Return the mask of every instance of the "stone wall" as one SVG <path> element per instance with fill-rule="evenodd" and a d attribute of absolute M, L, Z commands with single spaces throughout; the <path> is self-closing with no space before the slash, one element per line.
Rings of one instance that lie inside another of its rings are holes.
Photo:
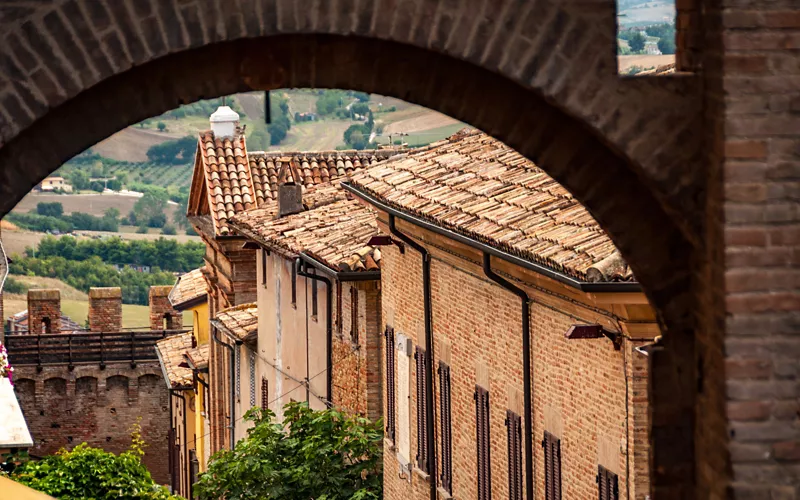
<path fill-rule="evenodd" d="M 52 290 L 38 289 L 38 290 L 28 290 L 28 332 L 32 334 L 45 333 L 61 333 L 61 315 L 60 290 Z"/>
<path fill-rule="evenodd" d="M 157 482 L 169 485 L 168 451 L 169 395 L 159 363 L 138 363 L 135 369 L 127 364 L 111 365 L 102 370 L 99 366 L 80 365 L 71 370 L 66 366 L 45 366 L 40 373 L 34 366 L 15 366 L 15 390 L 34 441 L 31 454 L 41 456 L 52 454 L 62 448 L 70 449 L 83 442 L 117 454 L 128 449 L 131 443 L 131 427 L 138 422 L 142 425 L 142 435 L 147 444 L 143 461 Z"/>
<path fill-rule="evenodd" d="M 117 332 L 122 330 L 122 297 L 121 288 L 116 287 L 114 288 L 90 288 L 89 293 L 89 311 L 88 315 L 89 327 L 92 332 Z"/>

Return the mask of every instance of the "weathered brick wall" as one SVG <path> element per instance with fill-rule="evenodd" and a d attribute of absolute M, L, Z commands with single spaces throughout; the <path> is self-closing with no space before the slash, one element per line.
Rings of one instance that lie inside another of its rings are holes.
<path fill-rule="evenodd" d="M 169 484 L 168 455 L 169 397 L 160 366 L 156 363 L 139 363 L 135 369 L 125 365 L 110 365 L 104 370 L 97 366 L 79 365 L 72 370 L 65 366 L 45 366 L 40 373 L 34 366 L 15 366 L 15 390 L 34 441 L 31 453 L 40 456 L 52 454 L 62 448 L 70 449 L 83 442 L 114 453 L 119 453 L 129 448 L 131 426 L 141 419 L 142 435 L 148 445 L 143 460 L 156 481 L 162 484 Z"/>
<path fill-rule="evenodd" d="M 541 495 L 544 487 L 543 453 L 540 445 L 545 429 L 561 438 L 563 498 L 588 498 L 597 497 L 596 470 L 599 464 L 619 475 L 620 498 L 627 498 L 629 484 L 632 498 L 644 499 L 648 494 L 647 430 L 647 360 L 628 343 L 618 352 L 607 339 L 568 340 L 563 336 L 572 324 L 593 322 L 591 314 L 575 317 L 575 308 L 562 304 L 568 313 L 559 311 L 537 293 L 532 293 L 531 322 L 533 397 L 533 431 L 536 491 Z M 474 390 L 478 382 L 490 391 L 492 494 L 498 498 L 508 497 L 506 409 L 523 414 L 521 314 L 519 298 L 484 278 L 476 265 L 468 271 L 459 270 L 435 256 L 431 266 L 435 345 L 434 367 L 443 359 L 451 366 L 453 437 L 453 494 L 455 498 L 477 498 Z M 408 249 L 404 256 L 394 247 L 384 247 L 382 266 L 383 321 L 424 347 L 421 259 L 417 252 Z M 393 450 L 387 446 L 384 460 L 385 496 L 391 500 L 429 497 L 428 483 L 417 471 L 411 473 L 411 482 L 398 477 L 399 464 Z M 411 458 L 413 462 L 417 447 L 416 424 L 416 377 L 412 357 L 410 412 Z M 439 437 L 439 383 L 436 379 L 436 433 Z M 437 462 L 441 465 L 440 449 L 437 444 Z M 625 450 L 631 450 L 630 461 Z"/>
<path fill-rule="evenodd" d="M 704 399 L 716 401 L 704 431 L 716 439 L 707 446 L 728 446 L 730 463 L 705 456 L 698 468 L 715 472 L 704 476 L 707 489 L 719 498 L 726 493 L 713 486 L 732 471 L 732 493 L 737 498 L 795 498 L 800 495 L 800 403 L 798 315 L 800 308 L 800 280 L 798 250 L 800 243 L 800 114 L 800 57 L 800 4 L 794 1 L 722 0 L 711 3 L 706 24 L 711 48 L 707 63 L 711 70 L 707 80 L 709 108 L 708 131 L 723 131 L 708 143 L 712 176 L 709 182 L 709 290 L 715 295 L 707 328 L 714 350 L 708 349 L 712 365 L 707 368 Z"/>
<path fill-rule="evenodd" d="M 92 332 L 117 332 L 122 330 L 122 297 L 121 288 L 115 287 L 113 288 L 90 288 L 89 293 L 89 311 L 88 315 L 89 327 Z"/>
<path fill-rule="evenodd" d="M 182 312 L 174 309 L 169 300 L 168 296 L 173 286 L 152 286 L 149 291 L 150 325 L 150 330 L 177 330 L 182 328 Z"/>
<path fill-rule="evenodd" d="M 341 331 L 334 327 L 333 350 L 333 402 L 338 406 L 365 416 L 374 421 L 382 416 L 381 343 L 382 331 L 380 317 L 381 302 L 379 284 L 375 282 L 351 282 L 341 284 Z M 358 333 L 355 343 L 352 336 L 352 289 L 358 292 L 357 306 L 358 314 L 357 327 Z"/>
<path fill-rule="evenodd" d="M 60 290 L 51 290 L 39 289 L 37 290 L 29 290 L 27 295 L 29 316 L 28 323 L 28 331 L 31 333 L 61 333 L 61 315 Z"/>

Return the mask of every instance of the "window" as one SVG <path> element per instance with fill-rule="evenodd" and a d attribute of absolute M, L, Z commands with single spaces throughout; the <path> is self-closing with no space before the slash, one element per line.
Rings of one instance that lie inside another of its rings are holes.
<path fill-rule="evenodd" d="M 676 41 L 681 30 L 685 29 L 676 22 L 676 0 L 669 0 L 658 2 L 650 2 L 646 0 L 617 0 L 617 48 L 619 73 L 626 76 L 640 75 L 661 75 L 667 66 L 676 62 Z"/>
<path fill-rule="evenodd" d="M 47 334 L 51 334 L 53 333 L 51 319 L 47 317 L 46 317 L 42 319 L 42 333 Z"/>
<path fill-rule="evenodd" d="M 426 417 L 428 409 L 427 404 L 427 373 L 426 352 L 421 346 L 417 346 L 415 354 L 416 366 L 416 379 L 417 439 L 417 456 L 416 458 L 419 469 L 427 474 L 430 474 L 428 460 L 428 429 Z"/>
<path fill-rule="evenodd" d="M 291 272 L 291 302 L 293 306 L 296 306 L 296 290 L 297 272 L 296 265 L 293 264 L 291 267 L 292 271 Z"/>
<path fill-rule="evenodd" d="M 395 340 L 393 328 L 387 326 L 385 332 L 385 360 L 387 399 L 386 434 L 393 443 L 395 441 L 396 423 L 395 390 Z"/>
<path fill-rule="evenodd" d="M 256 355 L 254 351 L 249 351 L 249 372 L 250 406 L 251 408 L 256 406 Z"/>
<path fill-rule="evenodd" d="M 261 383 L 261 407 L 265 409 L 268 408 L 269 402 L 269 392 L 268 379 L 262 376 Z"/>
<path fill-rule="evenodd" d="M 508 409 L 506 420 L 507 432 L 508 462 L 509 492 L 509 500 L 523 500 L 523 475 L 522 428 L 521 417 Z"/>
<path fill-rule="evenodd" d="M 440 361 L 438 371 L 439 375 L 440 391 L 441 462 L 441 485 L 448 493 L 452 495 L 452 431 L 451 408 L 451 391 L 450 368 L 446 363 Z"/>
<path fill-rule="evenodd" d="M 265 249 L 261 249 L 260 254 L 261 252 L 261 276 L 262 286 L 267 289 L 267 252 Z"/>
<path fill-rule="evenodd" d="M 489 394 L 488 390 L 476 384 L 475 398 L 476 406 L 476 432 L 477 454 L 477 462 L 478 500 L 491 500 L 491 472 L 490 449 L 491 445 L 490 438 L 490 427 Z"/>
<path fill-rule="evenodd" d="M 561 459 L 560 440 L 545 430 L 542 445 L 544 449 L 545 481 L 545 500 L 561 500 Z"/>
<path fill-rule="evenodd" d="M 359 340 L 358 333 L 358 290 L 356 286 L 352 285 L 350 286 L 351 295 L 351 341 L 353 344 L 357 344 Z"/>
<path fill-rule="evenodd" d="M 337 299 L 336 312 L 336 317 L 337 333 L 342 336 L 343 327 L 342 304 L 342 285 L 341 281 L 336 280 L 336 295 Z"/>
<path fill-rule="evenodd" d="M 618 481 L 618 476 L 602 466 L 598 466 L 598 473 L 597 478 L 599 493 L 599 500 L 619 500 Z"/>
<path fill-rule="evenodd" d="M 312 318 L 316 319 L 318 312 L 318 282 L 316 279 L 312 279 Z M 316 275 L 316 269 L 312 269 L 312 274 Z"/>

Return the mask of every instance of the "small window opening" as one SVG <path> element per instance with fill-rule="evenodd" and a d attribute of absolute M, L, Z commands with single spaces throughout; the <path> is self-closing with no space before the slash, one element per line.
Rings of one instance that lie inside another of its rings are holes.
<path fill-rule="evenodd" d="M 47 334 L 51 334 L 53 333 L 52 328 L 52 323 L 50 318 L 45 317 L 42 321 L 42 333 Z"/>
<path fill-rule="evenodd" d="M 292 264 L 291 270 L 292 268 L 291 275 L 291 301 L 292 305 L 296 307 L 296 291 L 297 271 L 296 266 Z"/>
<path fill-rule="evenodd" d="M 620 75 L 631 76 L 654 76 L 674 72 L 676 60 L 676 4 L 674 0 L 617 0 L 617 39 L 618 71 Z"/>
<path fill-rule="evenodd" d="M 261 253 L 261 280 L 263 288 L 267 288 L 267 251 L 263 249 L 259 252 Z"/>
<path fill-rule="evenodd" d="M 163 330 L 169 330 L 171 325 L 171 318 L 172 320 L 171 314 L 167 313 L 166 313 L 163 318 Z"/>
<path fill-rule="evenodd" d="M 312 279 L 312 319 L 316 320 L 318 313 L 318 283 L 316 279 Z M 316 269 L 312 269 L 312 274 L 316 275 Z"/>

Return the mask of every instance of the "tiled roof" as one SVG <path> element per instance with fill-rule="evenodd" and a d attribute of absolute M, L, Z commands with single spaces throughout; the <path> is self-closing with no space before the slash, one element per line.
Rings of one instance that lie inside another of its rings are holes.
<path fill-rule="evenodd" d="M 304 195 L 304 203 L 310 197 L 315 208 L 276 219 L 275 202 L 266 205 L 262 208 L 245 212 L 230 220 L 231 228 L 275 251 L 292 257 L 304 251 L 335 271 L 379 270 L 380 251 L 366 244 L 372 237 L 378 234 L 378 230 L 375 212 L 357 201 L 348 198 L 339 186 L 311 188 Z"/>
<path fill-rule="evenodd" d="M 204 369 L 208 367 L 209 357 L 209 344 L 203 344 L 193 349 L 189 349 L 184 355 L 192 366 L 196 369 Z"/>
<path fill-rule="evenodd" d="M 586 282 L 588 269 L 617 253 L 615 246 L 587 211 L 569 192 L 530 161 L 503 143 L 483 133 L 466 129 L 447 139 L 393 158 L 353 175 L 352 185 L 395 208 L 544 266 Z M 627 266 L 610 266 L 616 270 L 611 276 L 594 272 L 591 281 L 634 280 Z"/>
<path fill-rule="evenodd" d="M 191 368 L 179 366 L 184 362 L 184 355 L 187 350 L 192 349 L 193 337 L 191 332 L 178 334 L 169 336 L 156 342 L 156 347 L 165 377 L 172 388 L 190 386 L 193 381 L 192 372 Z"/>
<path fill-rule="evenodd" d="M 180 276 L 169 295 L 170 303 L 176 308 L 182 305 L 198 300 L 207 295 L 208 291 L 208 285 L 203 274 L 203 268 L 198 268 Z"/>
<path fill-rule="evenodd" d="M 258 321 L 258 315 L 256 303 L 249 303 L 236 306 L 226 309 L 217 314 L 215 318 L 215 324 L 227 333 L 243 341 L 250 341 L 254 340 L 257 333 Z"/>
<path fill-rule="evenodd" d="M 256 207 L 256 201 L 248 165 L 244 136 L 240 135 L 234 138 L 217 139 L 211 131 L 205 131 L 200 134 L 198 147 L 206 181 L 209 207 L 216 233 L 220 235 L 228 234 L 227 220 L 236 213 Z"/>
<path fill-rule="evenodd" d="M 372 165 L 397 153 L 397 149 L 359 150 L 308 152 L 254 152 L 249 154 L 249 163 L 252 174 L 257 203 L 259 207 L 268 200 L 277 200 L 278 179 L 282 164 L 291 163 L 296 167 L 300 176 L 299 183 L 306 187 L 326 183 L 349 176 L 356 170 Z M 287 180 L 297 182 L 291 175 L 291 169 L 287 169 L 289 173 Z"/>

